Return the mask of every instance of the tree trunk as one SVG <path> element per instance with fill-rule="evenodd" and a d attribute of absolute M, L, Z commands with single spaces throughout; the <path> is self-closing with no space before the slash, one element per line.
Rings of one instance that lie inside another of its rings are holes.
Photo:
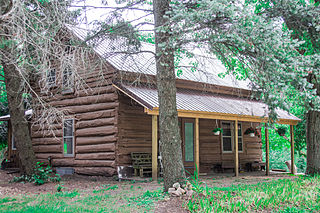
<path fill-rule="evenodd" d="M 5 63 L 2 62 L 5 78 L 7 93 L 8 103 L 10 115 L 11 124 L 13 129 L 13 133 L 17 148 L 20 162 L 20 167 L 23 173 L 28 175 L 32 174 L 35 164 L 35 156 L 34 152 L 32 148 L 32 143 L 28 123 L 24 114 L 25 108 L 24 110 L 23 97 L 22 98 L 23 90 L 23 81 L 20 74 L 16 69 L 14 65 Z"/>
<path fill-rule="evenodd" d="M 185 178 L 185 173 L 182 160 L 181 139 L 178 122 L 178 115 L 176 105 L 176 88 L 175 81 L 174 58 L 174 50 L 169 43 L 170 39 L 169 29 L 170 31 L 169 19 L 165 17 L 166 11 L 169 11 L 169 6 L 170 0 L 153 0 L 155 26 L 157 30 L 160 26 L 168 27 L 163 31 L 156 30 L 155 34 L 156 52 L 157 82 L 159 106 L 159 118 L 160 140 L 160 148 L 163 159 L 164 171 L 163 170 L 164 180 L 164 190 L 166 191 L 176 182 L 182 182 Z M 166 44 L 165 47 L 160 46 L 159 44 Z"/>
<path fill-rule="evenodd" d="M 307 168 L 306 173 L 309 174 L 313 174 L 320 173 L 320 112 L 318 111 L 309 111 L 307 117 L 307 132 L 306 136 L 307 146 Z"/>

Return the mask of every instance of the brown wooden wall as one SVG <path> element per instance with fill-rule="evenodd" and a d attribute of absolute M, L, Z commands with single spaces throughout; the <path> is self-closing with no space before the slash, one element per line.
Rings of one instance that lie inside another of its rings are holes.
<path fill-rule="evenodd" d="M 131 161 L 130 152 L 147 152 L 151 153 L 152 149 L 152 117 L 144 113 L 144 108 L 128 97 L 119 92 L 119 116 L 118 131 L 117 156 L 117 161 L 118 165 L 130 165 Z"/>
<path fill-rule="evenodd" d="M 78 174 L 99 175 L 103 175 L 110 176 L 116 174 L 116 156 L 115 156 L 117 136 L 118 108 L 118 94 L 112 84 L 114 76 L 113 72 L 115 71 L 111 66 L 104 64 L 102 77 L 101 72 L 101 66 L 93 66 L 92 70 L 85 68 L 77 72 L 85 83 L 80 87 L 76 88 L 79 84 L 75 82 L 75 92 L 70 94 L 64 94 L 61 91 L 61 73 L 58 77 L 57 86 L 51 89 L 51 93 L 42 93 L 38 90 L 39 95 L 43 97 L 46 102 L 66 114 L 66 118 L 71 118 L 75 119 L 74 132 L 75 136 L 74 157 L 67 157 L 63 155 L 63 136 L 62 121 L 57 122 L 53 125 L 55 128 L 54 132 L 48 130 L 47 125 L 39 132 L 40 126 L 35 124 L 32 128 L 32 137 L 33 147 L 38 161 L 49 163 L 48 158 L 52 157 L 52 167 L 73 167 Z M 92 54 L 91 59 L 87 62 L 98 60 L 96 55 Z M 36 112 L 35 119 L 38 116 Z"/>
<path fill-rule="evenodd" d="M 234 163 L 234 153 L 223 153 L 222 150 L 221 135 L 215 136 L 212 132 L 216 125 L 216 120 L 204 119 L 200 119 L 199 121 L 200 137 L 199 135 L 200 153 L 200 172 L 210 172 L 214 165 L 223 162 L 227 162 Z M 262 148 L 261 138 L 256 137 L 252 137 L 243 134 L 243 153 L 239 152 L 240 164 L 243 165 L 248 162 L 261 161 L 262 159 Z M 251 123 L 247 122 L 242 122 L 242 133 L 251 126 Z M 252 123 L 252 126 L 256 127 L 260 124 L 257 123 Z M 219 120 L 217 125 L 221 125 Z"/>

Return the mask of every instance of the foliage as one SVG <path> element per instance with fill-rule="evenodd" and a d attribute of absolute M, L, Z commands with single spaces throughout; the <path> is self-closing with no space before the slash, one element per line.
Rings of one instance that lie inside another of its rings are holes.
<path fill-rule="evenodd" d="M 196 193 L 187 203 L 188 209 L 192 212 L 251 212 L 274 211 L 282 211 L 284 212 L 294 207 L 298 212 L 308 211 L 313 212 L 318 212 L 320 209 L 320 198 L 319 194 L 320 180 L 320 176 L 308 177 L 302 176 L 294 180 L 290 179 L 286 179 L 274 180 L 270 182 L 261 183 L 249 185 L 250 184 L 241 184 L 236 186 L 226 187 L 209 187 L 206 185 L 193 185 L 194 188 L 199 188 L 204 193 Z M 199 184 L 199 182 L 194 182 L 193 184 Z"/>
<path fill-rule="evenodd" d="M 253 133 L 260 138 L 261 137 L 260 130 L 256 128 L 250 127 L 246 129 L 244 133 L 246 135 Z"/>
<path fill-rule="evenodd" d="M 101 193 L 92 193 L 95 187 L 88 187 L 83 190 L 80 189 L 64 190 L 60 192 L 52 193 L 45 193 L 24 195 L 22 194 L 15 196 L 0 198 L 0 212 L 24 212 L 28 213 L 59 212 L 68 212 L 72 213 L 85 212 L 108 212 L 112 213 L 125 212 L 153 212 L 154 204 L 164 198 L 167 195 L 163 193 L 161 187 L 154 191 L 152 190 L 146 191 L 145 187 L 141 187 L 141 183 L 133 184 L 123 182 L 119 187 L 111 191 L 101 191 Z M 103 184 L 100 188 L 105 188 L 109 186 Z"/>
<path fill-rule="evenodd" d="M 291 159 L 291 146 L 289 138 L 290 138 L 289 132 L 287 130 L 285 137 L 280 137 L 276 130 L 276 128 L 281 125 L 274 125 L 276 126 L 272 129 L 270 128 L 268 132 L 269 132 L 269 147 L 270 151 L 269 152 L 270 168 L 273 169 L 281 169 L 288 170 L 287 165 L 286 167 L 285 161 L 290 161 Z M 304 153 L 306 149 L 305 144 L 304 145 L 301 149 L 295 149 L 295 153 L 298 155 L 295 155 L 295 163 L 298 169 L 298 172 L 303 173 L 306 171 L 306 156 Z M 262 143 L 263 157 L 263 161 L 265 161 L 265 131 L 263 127 L 262 130 Z"/>
<path fill-rule="evenodd" d="M 31 175 L 23 175 L 19 177 L 14 177 L 13 182 L 31 182 L 37 185 L 41 185 L 48 182 L 60 182 L 61 178 L 60 175 L 56 174 L 53 174 L 52 168 L 49 166 L 45 167 L 41 166 L 43 165 L 43 163 L 37 162 L 36 167 L 35 165 L 34 173 Z"/>
<path fill-rule="evenodd" d="M 215 133 L 217 132 L 219 132 L 222 133 L 223 131 L 223 129 L 221 128 L 216 128 L 211 131 Z"/>
<path fill-rule="evenodd" d="M 284 136 L 287 131 L 287 127 L 285 126 L 280 126 L 277 128 L 277 132 L 280 136 Z"/>

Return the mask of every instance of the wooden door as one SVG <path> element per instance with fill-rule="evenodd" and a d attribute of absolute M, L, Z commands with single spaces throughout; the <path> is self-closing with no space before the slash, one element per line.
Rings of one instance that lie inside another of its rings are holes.
<path fill-rule="evenodd" d="M 183 160 L 185 168 L 188 172 L 193 173 L 195 162 L 195 120 L 193 119 L 182 119 L 182 148 Z"/>

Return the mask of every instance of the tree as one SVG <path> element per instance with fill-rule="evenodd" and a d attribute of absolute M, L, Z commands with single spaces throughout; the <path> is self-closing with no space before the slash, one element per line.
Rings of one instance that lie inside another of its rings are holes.
<path fill-rule="evenodd" d="M 172 45 L 171 35 L 171 28 L 170 19 L 167 13 L 170 9 L 170 0 L 154 0 L 153 3 L 154 10 L 155 30 L 156 57 L 157 77 L 157 82 L 159 106 L 159 115 L 160 137 L 161 142 L 160 145 L 162 152 L 164 168 L 164 187 L 166 192 L 175 182 L 182 182 L 185 178 L 185 173 L 182 160 L 181 139 L 178 122 L 178 116 L 176 104 L 176 89 L 175 80 L 176 76 L 175 73 L 174 56 L 175 50 Z"/>
<path fill-rule="evenodd" d="M 26 93 L 34 95 L 34 103 L 39 103 L 43 105 L 42 100 L 38 99 L 30 84 L 30 79 L 34 76 L 44 76 L 52 58 L 58 52 L 53 48 L 59 46 L 53 38 L 57 32 L 63 25 L 67 19 L 67 2 L 61 1 L 32 0 L 28 1 L 3 1 L 0 1 L 1 8 L 0 25 L 1 38 L 0 49 L 1 66 L 2 64 L 6 86 L 9 110 L 11 117 L 11 123 L 18 150 L 21 168 L 23 173 L 30 175 L 34 172 L 35 156 L 33 151 L 28 122 L 25 116 L 24 99 L 24 93 Z"/>
<path fill-rule="evenodd" d="M 320 0 L 308 1 L 293 1 L 289 0 L 283 1 L 276 1 L 270 0 L 268 1 L 259 1 L 255 4 L 257 13 L 266 15 L 270 18 L 280 17 L 283 20 L 284 30 L 289 31 L 293 40 L 294 39 L 300 41 L 300 45 L 297 47 L 297 51 L 302 55 L 301 59 L 305 60 L 305 64 L 307 75 L 303 76 L 301 80 L 306 80 L 311 84 L 314 91 L 313 97 L 318 98 L 320 97 L 319 69 L 320 61 L 319 57 L 320 53 L 320 24 L 319 20 L 320 8 Z M 307 119 L 306 124 L 307 158 L 307 173 L 311 174 L 320 173 L 320 115 L 319 106 L 316 101 L 307 99 L 303 103 L 307 113 L 306 116 Z M 300 93 L 299 88 L 296 88 L 296 93 Z"/>

